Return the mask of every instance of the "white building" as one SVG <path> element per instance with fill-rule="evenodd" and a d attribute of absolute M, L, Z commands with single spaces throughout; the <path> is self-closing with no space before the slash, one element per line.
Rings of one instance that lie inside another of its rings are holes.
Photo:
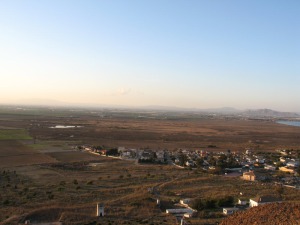
<path fill-rule="evenodd" d="M 189 208 L 180 208 L 178 209 L 166 209 L 166 213 L 169 214 L 171 214 L 182 215 L 182 216 L 187 213 L 192 214 L 197 211 L 194 210 Z"/>
<path fill-rule="evenodd" d="M 286 165 L 290 167 L 299 167 L 299 161 L 291 160 L 293 161 L 289 161 Z"/>
<path fill-rule="evenodd" d="M 238 208 L 234 208 L 236 207 L 232 208 L 223 208 L 223 214 L 226 215 L 230 215 L 234 213 L 240 209 Z"/>
<path fill-rule="evenodd" d="M 247 203 L 247 201 L 243 199 L 238 199 L 238 205 L 246 205 Z"/>
<path fill-rule="evenodd" d="M 271 165 L 266 165 L 265 164 L 264 169 L 272 171 L 275 171 L 276 169 L 276 167 Z"/>
<path fill-rule="evenodd" d="M 249 203 L 249 207 L 254 207 L 259 205 L 270 204 L 268 203 L 282 202 L 281 199 L 277 198 L 273 196 L 260 196 L 262 197 L 258 197 L 251 199 L 250 199 Z"/>
<path fill-rule="evenodd" d="M 186 206 L 184 207 L 188 207 L 188 206 L 191 201 L 191 199 L 189 198 L 185 199 L 180 200 L 180 204 Z"/>

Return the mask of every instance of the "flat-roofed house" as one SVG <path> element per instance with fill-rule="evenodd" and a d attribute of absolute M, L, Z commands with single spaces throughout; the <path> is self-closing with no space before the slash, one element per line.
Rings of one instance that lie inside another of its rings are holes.
<path fill-rule="evenodd" d="M 282 202 L 283 201 L 279 198 L 274 196 L 260 196 L 256 197 L 252 199 L 250 199 L 249 203 L 249 207 L 254 207 L 260 205 L 261 205 L 278 202 Z"/>

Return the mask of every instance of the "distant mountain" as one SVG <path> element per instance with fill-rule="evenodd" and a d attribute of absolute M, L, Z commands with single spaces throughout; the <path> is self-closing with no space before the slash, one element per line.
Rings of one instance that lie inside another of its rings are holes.
<path fill-rule="evenodd" d="M 101 108 L 125 109 L 138 110 L 153 110 L 166 111 L 183 112 L 204 113 L 206 114 L 211 113 L 225 115 L 239 115 L 244 117 L 257 118 L 293 118 L 297 117 L 300 118 L 300 113 L 288 112 L 281 112 L 270 109 L 255 109 L 241 110 L 231 107 L 210 108 L 206 109 L 194 108 L 188 108 L 172 106 L 161 106 L 157 105 L 139 106 L 114 105 L 95 104 L 87 103 L 79 103 L 77 104 L 48 99 L 22 99 L 17 101 L 11 102 L 8 104 L 15 105 L 42 106 L 48 106 L 69 107 L 92 108 L 100 109 Z"/>
<path fill-rule="evenodd" d="M 206 109 L 194 108 L 173 107 L 171 106 L 160 106 L 152 105 L 150 106 L 137 107 L 135 108 L 146 109 L 156 110 L 169 111 L 174 111 L 193 112 L 197 112 L 214 113 L 231 114 L 241 112 L 241 110 L 236 109 L 232 107 L 211 108 Z"/>
<path fill-rule="evenodd" d="M 300 117 L 300 115 L 296 113 L 292 112 L 283 112 L 277 111 L 270 109 L 259 109 L 251 110 L 253 109 L 243 110 L 239 110 L 235 108 L 231 107 L 211 108 L 208 109 L 190 108 L 170 107 L 164 106 L 146 106 L 141 108 L 147 110 L 152 110 L 173 111 L 191 112 L 208 113 L 213 113 L 227 115 L 239 115 L 252 118 L 252 117 L 257 118 L 289 118 Z"/>
<path fill-rule="evenodd" d="M 203 109 L 201 110 L 200 108 L 200 111 L 207 112 L 217 113 L 228 114 L 233 114 L 242 112 L 242 111 L 232 107 L 220 107 L 222 108 L 217 108 Z"/>
<path fill-rule="evenodd" d="M 259 109 L 255 110 L 246 110 L 240 113 L 241 115 L 251 117 L 287 117 L 285 118 L 294 117 L 299 117 L 300 115 L 296 113 L 290 112 L 281 112 L 269 109 Z"/>

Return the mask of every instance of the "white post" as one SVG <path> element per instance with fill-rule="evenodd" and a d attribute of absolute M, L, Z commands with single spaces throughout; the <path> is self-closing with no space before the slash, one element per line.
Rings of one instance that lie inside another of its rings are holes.
<path fill-rule="evenodd" d="M 97 212 L 96 216 L 99 217 L 103 217 L 104 215 L 104 205 L 99 203 L 97 203 Z"/>
<path fill-rule="evenodd" d="M 184 218 L 182 218 L 181 221 L 181 225 L 184 225 Z"/>
<path fill-rule="evenodd" d="M 160 206 L 160 201 L 161 200 L 157 199 L 157 205 Z"/>

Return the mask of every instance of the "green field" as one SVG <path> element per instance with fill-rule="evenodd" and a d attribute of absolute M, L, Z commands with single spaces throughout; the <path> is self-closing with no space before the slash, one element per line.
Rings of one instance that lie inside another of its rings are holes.
<path fill-rule="evenodd" d="M 27 131 L 23 129 L 0 129 L 0 140 L 29 140 L 33 138 L 31 137 L 30 137 Z"/>

